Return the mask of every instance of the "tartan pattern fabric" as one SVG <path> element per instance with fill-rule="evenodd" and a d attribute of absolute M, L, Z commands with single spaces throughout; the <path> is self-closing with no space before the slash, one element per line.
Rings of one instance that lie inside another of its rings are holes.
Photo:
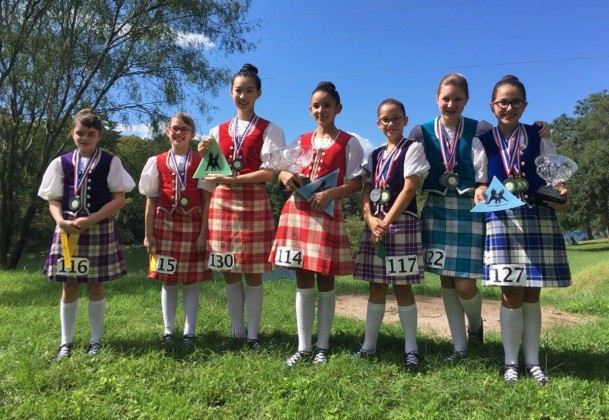
<path fill-rule="evenodd" d="M 422 232 L 422 241 L 424 250 L 432 248 L 444 250 L 445 254 L 444 268 L 425 267 L 425 271 L 441 275 L 462 278 L 481 278 L 483 274 L 483 262 L 485 231 L 485 215 L 481 213 L 473 213 L 469 211 L 474 207 L 473 198 L 473 193 L 466 193 L 460 196 L 455 190 L 449 190 L 444 197 L 439 194 L 429 193 L 421 214 Z"/>
<path fill-rule="evenodd" d="M 354 271 L 353 259 L 338 200 L 335 200 L 335 216 L 331 217 L 324 212 L 317 212 L 312 210 L 309 202 L 297 194 L 293 194 L 284 205 L 280 218 L 276 236 L 269 258 L 269 262 L 274 262 L 277 247 L 287 247 L 293 249 L 299 249 L 303 251 L 303 269 L 326 275 L 351 275 Z"/>
<path fill-rule="evenodd" d="M 235 252 L 235 266 L 231 272 L 244 273 L 262 273 L 271 271 L 272 265 L 267 261 L 273 240 L 274 232 L 274 220 L 266 191 L 263 184 L 251 184 L 233 185 L 219 184 L 213 192 L 209 212 L 208 252 L 228 253 L 226 252 Z"/>
<path fill-rule="evenodd" d="M 513 209 L 487 213 L 486 230 L 486 241 L 484 259 L 485 269 L 483 285 L 492 285 L 489 278 L 490 264 L 511 264 L 524 265 L 527 279 L 525 287 L 568 287 L 571 283 L 571 276 L 566 254 L 566 246 L 554 210 L 544 206 L 530 207 L 525 205 Z"/>
<path fill-rule="evenodd" d="M 359 250 L 355 263 L 355 271 L 354 278 L 375 283 L 381 283 L 401 285 L 422 283 L 424 278 L 423 255 L 421 241 L 421 226 L 419 220 L 410 214 L 402 214 L 391 223 L 399 230 L 394 234 L 388 234 L 384 236 L 384 242 L 386 249 L 386 254 L 388 257 L 418 255 L 418 274 L 414 275 L 390 276 L 386 275 L 386 268 L 385 261 L 376 255 L 377 250 L 370 243 L 371 233 L 366 224 Z"/>
<path fill-rule="evenodd" d="M 87 258 L 89 262 L 89 273 L 85 276 L 66 276 L 57 274 L 57 261 L 63 257 L 63 248 L 61 242 L 60 229 L 57 225 L 53 236 L 52 243 L 43 271 L 50 281 L 73 283 L 94 283 L 110 281 L 126 275 L 127 272 L 122 253 L 115 232 L 113 219 L 105 219 L 80 234 L 77 246 L 72 256 L 74 258 Z M 75 217 L 66 215 L 71 221 Z"/>
<path fill-rule="evenodd" d="M 159 273 L 152 271 L 148 271 L 148 277 L 172 283 L 178 283 L 191 284 L 212 279 L 211 270 L 206 270 L 206 262 L 204 253 L 198 253 L 196 245 L 196 241 L 201 229 L 201 210 L 196 210 L 185 213 L 179 208 L 171 214 L 157 207 L 154 226 L 156 242 L 156 251 L 157 255 L 174 257 L 177 261 L 176 268 L 174 274 Z"/>

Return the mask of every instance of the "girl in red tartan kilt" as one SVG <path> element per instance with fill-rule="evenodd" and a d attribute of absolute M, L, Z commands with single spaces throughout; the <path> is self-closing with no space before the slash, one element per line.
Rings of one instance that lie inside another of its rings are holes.
<path fill-rule="evenodd" d="M 311 165 L 303 170 L 303 175 L 314 181 L 338 169 L 339 173 L 337 186 L 314 194 L 308 202 L 298 194 L 293 194 L 284 206 L 269 261 L 278 265 L 289 266 L 296 269 L 297 286 L 296 295 L 296 312 L 299 344 L 297 352 L 285 362 L 291 367 L 303 359 L 311 358 L 312 353 L 312 328 L 315 309 L 314 284 L 316 278 L 319 293 L 318 312 L 318 338 L 312 363 L 326 363 L 328 358 L 329 338 L 335 310 L 334 275 L 353 275 L 354 266 L 352 255 L 341 212 L 339 200 L 361 189 L 361 181 L 363 150 L 358 140 L 335 126 L 335 118 L 342 110 L 339 93 L 331 82 L 320 82 L 312 94 L 309 110 L 318 125 L 315 131 L 302 135 L 299 139 L 300 147 L 304 149 L 313 148 L 314 156 Z M 283 170 L 278 177 L 287 190 L 293 192 L 302 185 L 299 175 Z M 328 215 L 324 210 L 332 198 L 334 202 L 333 216 Z M 293 260 L 286 264 L 284 255 L 293 255 Z"/>
<path fill-rule="evenodd" d="M 222 271 L 226 284 L 227 302 L 231 320 L 233 337 L 241 339 L 246 338 L 248 346 L 253 349 L 259 349 L 261 345 L 258 337 L 263 305 L 262 274 L 272 270 L 272 265 L 267 262 L 275 230 L 273 215 L 264 184 L 273 179 L 274 171 L 270 166 L 270 152 L 285 146 L 283 130 L 276 125 L 257 116 L 254 110 L 256 100 L 262 95 L 261 82 L 256 66 L 246 64 L 233 76 L 230 93 L 237 110 L 237 117 L 211 129 L 210 136 L 218 141 L 223 154 L 233 170 L 233 176 L 217 174 L 208 175 L 206 179 L 217 183 L 211 198 L 209 218 L 209 234 L 208 247 L 210 268 Z M 205 154 L 209 147 L 209 140 L 200 141 L 198 149 L 201 154 Z M 248 327 L 246 331 L 244 319 L 245 306 L 248 314 Z M 245 290 L 242 281 L 243 275 L 246 283 Z"/>
<path fill-rule="evenodd" d="M 78 149 L 53 160 L 45 172 L 37 195 L 49 202 L 49 210 L 57 225 L 44 271 L 50 281 L 64 282 L 60 307 L 61 331 L 61 343 L 55 359 L 60 360 L 70 356 L 72 352 L 74 331 L 78 309 L 78 296 L 81 284 L 86 283 L 89 300 L 88 312 L 91 335 L 87 355 L 94 356 L 99 353 L 106 306 L 104 283 L 126 275 L 125 264 L 114 229 L 114 216 L 125 204 L 125 193 L 131 191 L 136 184 L 124 169 L 119 158 L 101 150 L 96 146 L 102 137 L 103 123 L 90 109 L 83 109 L 76 114 L 70 134 Z"/>
<path fill-rule="evenodd" d="M 190 149 L 190 143 L 195 135 L 195 123 L 190 115 L 180 112 L 169 120 L 165 133 L 171 144 L 170 150 L 148 160 L 141 174 L 139 185 L 140 192 L 146 196 L 144 245 L 150 256 L 149 278 L 162 280 L 161 300 L 164 325 L 163 345 L 172 345 L 175 328 L 177 305 L 177 285 L 182 282 L 185 319 L 182 346 L 187 347 L 192 346 L 196 339 L 196 323 L 199 305 L 199 294 L 198 283 L 211 279 L 211 271 L 206 269 L 204 256 L 207 238 L 207 222 L 210 192 L 205 190 L 205 181 L 192 177 L 202 158 Z"/>
<path fill-rule="evenodd" d="M 371 183 L 365 183 L 362 198 L 362 208 L 366 226 L 356 261 L 354 277 L 369 282 L 369 293 L 364 344 L 354 355 L 361 358 L 376 352 L 376 342 L 385 312 L 388 287 L 392 283 L 398 306 L 398 311 L 405 341 L 405 364 L 409 369 L 419 365 L 419 355 L 416 336 L 417 326 L 417 310 L 411 284 L 422 283 L 424 274 L 420 224 L 417 216 L 416 193 L 420 179 L 425 177 L 430 167 L 422 144 L 403 137 L 403 131 L 408 121 L 404 105 L 395 99 L 386 99 L 379 105 L 377 125 L 386 137 L 387 143 L 370 154 L 366 169 L 371 175 Z"/>

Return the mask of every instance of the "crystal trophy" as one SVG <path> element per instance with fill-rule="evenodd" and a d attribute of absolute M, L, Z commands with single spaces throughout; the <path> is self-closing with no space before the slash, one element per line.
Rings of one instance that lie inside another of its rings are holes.
<path fill-rule="evenodd" d="M 561 194 L 555 186 L 566 181 L 571 178 L 578 168 L 577 164 L 569 158 L 559 155 L 540 155 L 535 160 L 538 175 L 546 181 L 548 185 L 540 187 L 536 193 L 535 196 L 537 202 L 552 202 L 562 204 L 566 202 L 567 198 Z"/>
<path fill-rule="evenodd" d="M 271 168 L 277 171 L 287 171 L 296 174 L 299 178 L 302 185 L 306 185 L 310 183 L 310 179 L 302 174 L 304 168 L 309 166 L 314 156 L 314 151 L 312 148 L 302 149 L 299 144 L 296 145 L 277 149 L 270 152 L 270 164 Z"/>

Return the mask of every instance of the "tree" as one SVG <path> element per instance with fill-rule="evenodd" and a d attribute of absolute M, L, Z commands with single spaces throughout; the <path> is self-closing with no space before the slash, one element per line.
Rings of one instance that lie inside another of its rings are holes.
<path fill-rule="evenodd" d="M 210 60 L 216 50 L 226 53 L 243 52 L 253 47 L 244 37 L 254 26 L 246 17 L 250 0 L 3 0 L 0 4 L 0 192 L 0 269 L 14 269 L 23 251 L 31 224 L 42 202 L 35 195 L 45 169 L 51 159 L 62 153 L 69 143 L 67 132 L 71 117 L 79 108 L 90 107 L 99 113 L 124 120 L 133 115 L 149 119 L 154 127 L 166 117 L 162 110 L 188 102 L 189 106 L 197 106 L 203 113 L 208 108 L 204 94 L 214 93 L 229 80 L 229 70 L 213 64 Z"/>

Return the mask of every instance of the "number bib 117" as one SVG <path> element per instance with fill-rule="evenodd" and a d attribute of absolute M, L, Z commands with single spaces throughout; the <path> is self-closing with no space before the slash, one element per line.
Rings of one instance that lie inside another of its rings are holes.
<path fill-rule="evenodd" d="M 208 268 L 213 270 L 222 271 L 230 271 L 234 269 L 235 265 L 235 253 L 231 252 L 225 253 L 221 253 L 211 252 L 209 256 L 208 263 Z"/>
<path fill-rule="evenodd" d="M 175 273 L 177 266 L 177 261 L 174 257 L 159 255 L 152 255 L 150 265 L 150 270 L 160 274 L 165 274 L 170 275 Z"/>
<path fill-rule="evenodd" d="M 527 280 L 525 268 L 523 265 L 504 264 L 497 264 L 493 265 L 490 265 L 489 271 L 490 283 L 501 286 L 518 286 L 522 287 L 526 285 Z"/>
<path fill-rule="evenodd" d="M 60 258 L 57 262 L 57 275 L 61 275 L 70 277 L 83 276 L 88 275 L 89 271 L 89 260 L 86 258 L 71 258 L 71 268 L 67 269 L 64 258 Z"/>
<path fill-rule="evenodd" d="M 418 256 L 416 255 L 409 255 L 407 256 L 403 256 L 385 257 L 386 276 L 394 276 L 415 275 L 419 273 Z"/>
<path fill-rule="evenodd" d="M 300 249 L 294 249 L 287 247 L 277 247 L 275 257 L 274 264 L 280 266 L 296 268 L 302 268 L 304 263 L 303 258 L 303 251 Z"/>
<path fill-rule="evenodd" d="M 425 267 L 435 269 L 443 269 L 445 262 L 445 251 L 442 249 L 431 248 L 423 250 L 424 262 Z"/>

